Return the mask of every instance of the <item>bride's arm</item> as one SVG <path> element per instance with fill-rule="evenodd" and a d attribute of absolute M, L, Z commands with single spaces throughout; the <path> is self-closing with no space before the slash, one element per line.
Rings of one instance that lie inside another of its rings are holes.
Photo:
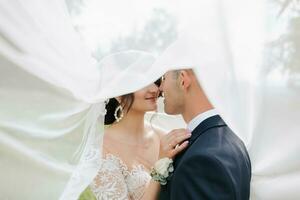
<path fill-rule="evenodd" d="M 167 134 L 160 132 L 159 131 L 160 139 L 159 159 L 165 158 L 167 157 L 173 159 L 174 157 L 188 146 L 188 141 L 185 141 L 192 135 L 185 129 L 175 129 Z M 142 200 L 153 200 L 157 199 L 160 191 L 160 184 L 152 179 L 151 180 L 143 196 Z"/>
<path fill-rule="evenodd" d="M 151 180 L 147 188 L 146 189 L 145 193 L 142 198 L 142 200 L 154 200 L 158 199 L 159 191 L 160 193 L 160 184 L 157 182 L 151 179 Z"/>

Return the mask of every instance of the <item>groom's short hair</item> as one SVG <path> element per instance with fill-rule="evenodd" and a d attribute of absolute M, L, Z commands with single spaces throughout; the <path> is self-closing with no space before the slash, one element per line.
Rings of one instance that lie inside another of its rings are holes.
<path fill-rule="evenodd" d="M 196 84 L 201 88 L 200 82 L 199 82 L 197 77 L 196 74 L 192 68 L 186 68 L 184 69 L 173 70 L 172 72 L 172 75 L 175 80 L 178 80 L 179 75 L 180 77 L 180 72 L 183 71 L 185 71 L 190 75 L 194 76 L 196 80 Z M 178 85 L 178 82 L 177 83 Z"/>
<path fill-rule="evenodd" d="M 187 71 L 187 72 L 192 74 L 195 75 L 193 69 L 189 68 L 191 69 L 183 69 L 173 70 L 173 78 L 176 79 L 179 77 L 180 73 L 180 71 L 184 70 Z"/>

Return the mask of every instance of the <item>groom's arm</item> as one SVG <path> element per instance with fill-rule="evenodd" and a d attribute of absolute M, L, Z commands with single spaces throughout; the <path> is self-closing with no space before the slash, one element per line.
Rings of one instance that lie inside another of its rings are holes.
<path fill-rule="evenodd" d="M 174 180 L 172 181 L 171 196 L 171 200 L 180 200 L 184 199 L 195 200 L 215 200 L 232 200 L 236 199 L 236 198 L 232 181 L 229 176 L 222 164 L 218 160 L 213 157 L 206 155 L 196 155 L 198 156 L 193 156 L 185 160 L 176 170 L 176 176 L 174 176 Z"/>

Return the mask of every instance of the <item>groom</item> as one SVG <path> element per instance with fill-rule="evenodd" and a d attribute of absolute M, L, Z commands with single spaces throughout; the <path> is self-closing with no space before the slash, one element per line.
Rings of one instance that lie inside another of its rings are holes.
<path fill-rule="evenodd" d="M 167 185 L 162 186 L 159 199 L 164 200 L 243 200 L 249 199 L 251 175 L 251 163 L 246 149 L 243 143 L 226 124 L 218 114 L 206 96 L 199 83 L 192 69 L 168 71 L 164 76 L 160 88 L 164 95 L 165 112 L 172 115 L 181 114 L 188 125 L 188 129 L 193 133 L 189 141 L 189 147 L 175 158 L 174 163 L 174 173 L 169 179 Z"/>

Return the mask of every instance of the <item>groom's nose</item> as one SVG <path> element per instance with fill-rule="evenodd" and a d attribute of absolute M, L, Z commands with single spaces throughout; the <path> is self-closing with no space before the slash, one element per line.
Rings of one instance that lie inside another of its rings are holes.
<path fill-rule="evenodd" d="M 161 84 L 158 89 L 159 91 L 159 96 L 157 97 L 163 97 L 163 93 L 162 84 Z"/>
<path fill-rule="evenodd" d="M 162 93 L 163 89 L 163 82 L 162 80 L 158 88 L 160 92 L 161 91 Z"/>

